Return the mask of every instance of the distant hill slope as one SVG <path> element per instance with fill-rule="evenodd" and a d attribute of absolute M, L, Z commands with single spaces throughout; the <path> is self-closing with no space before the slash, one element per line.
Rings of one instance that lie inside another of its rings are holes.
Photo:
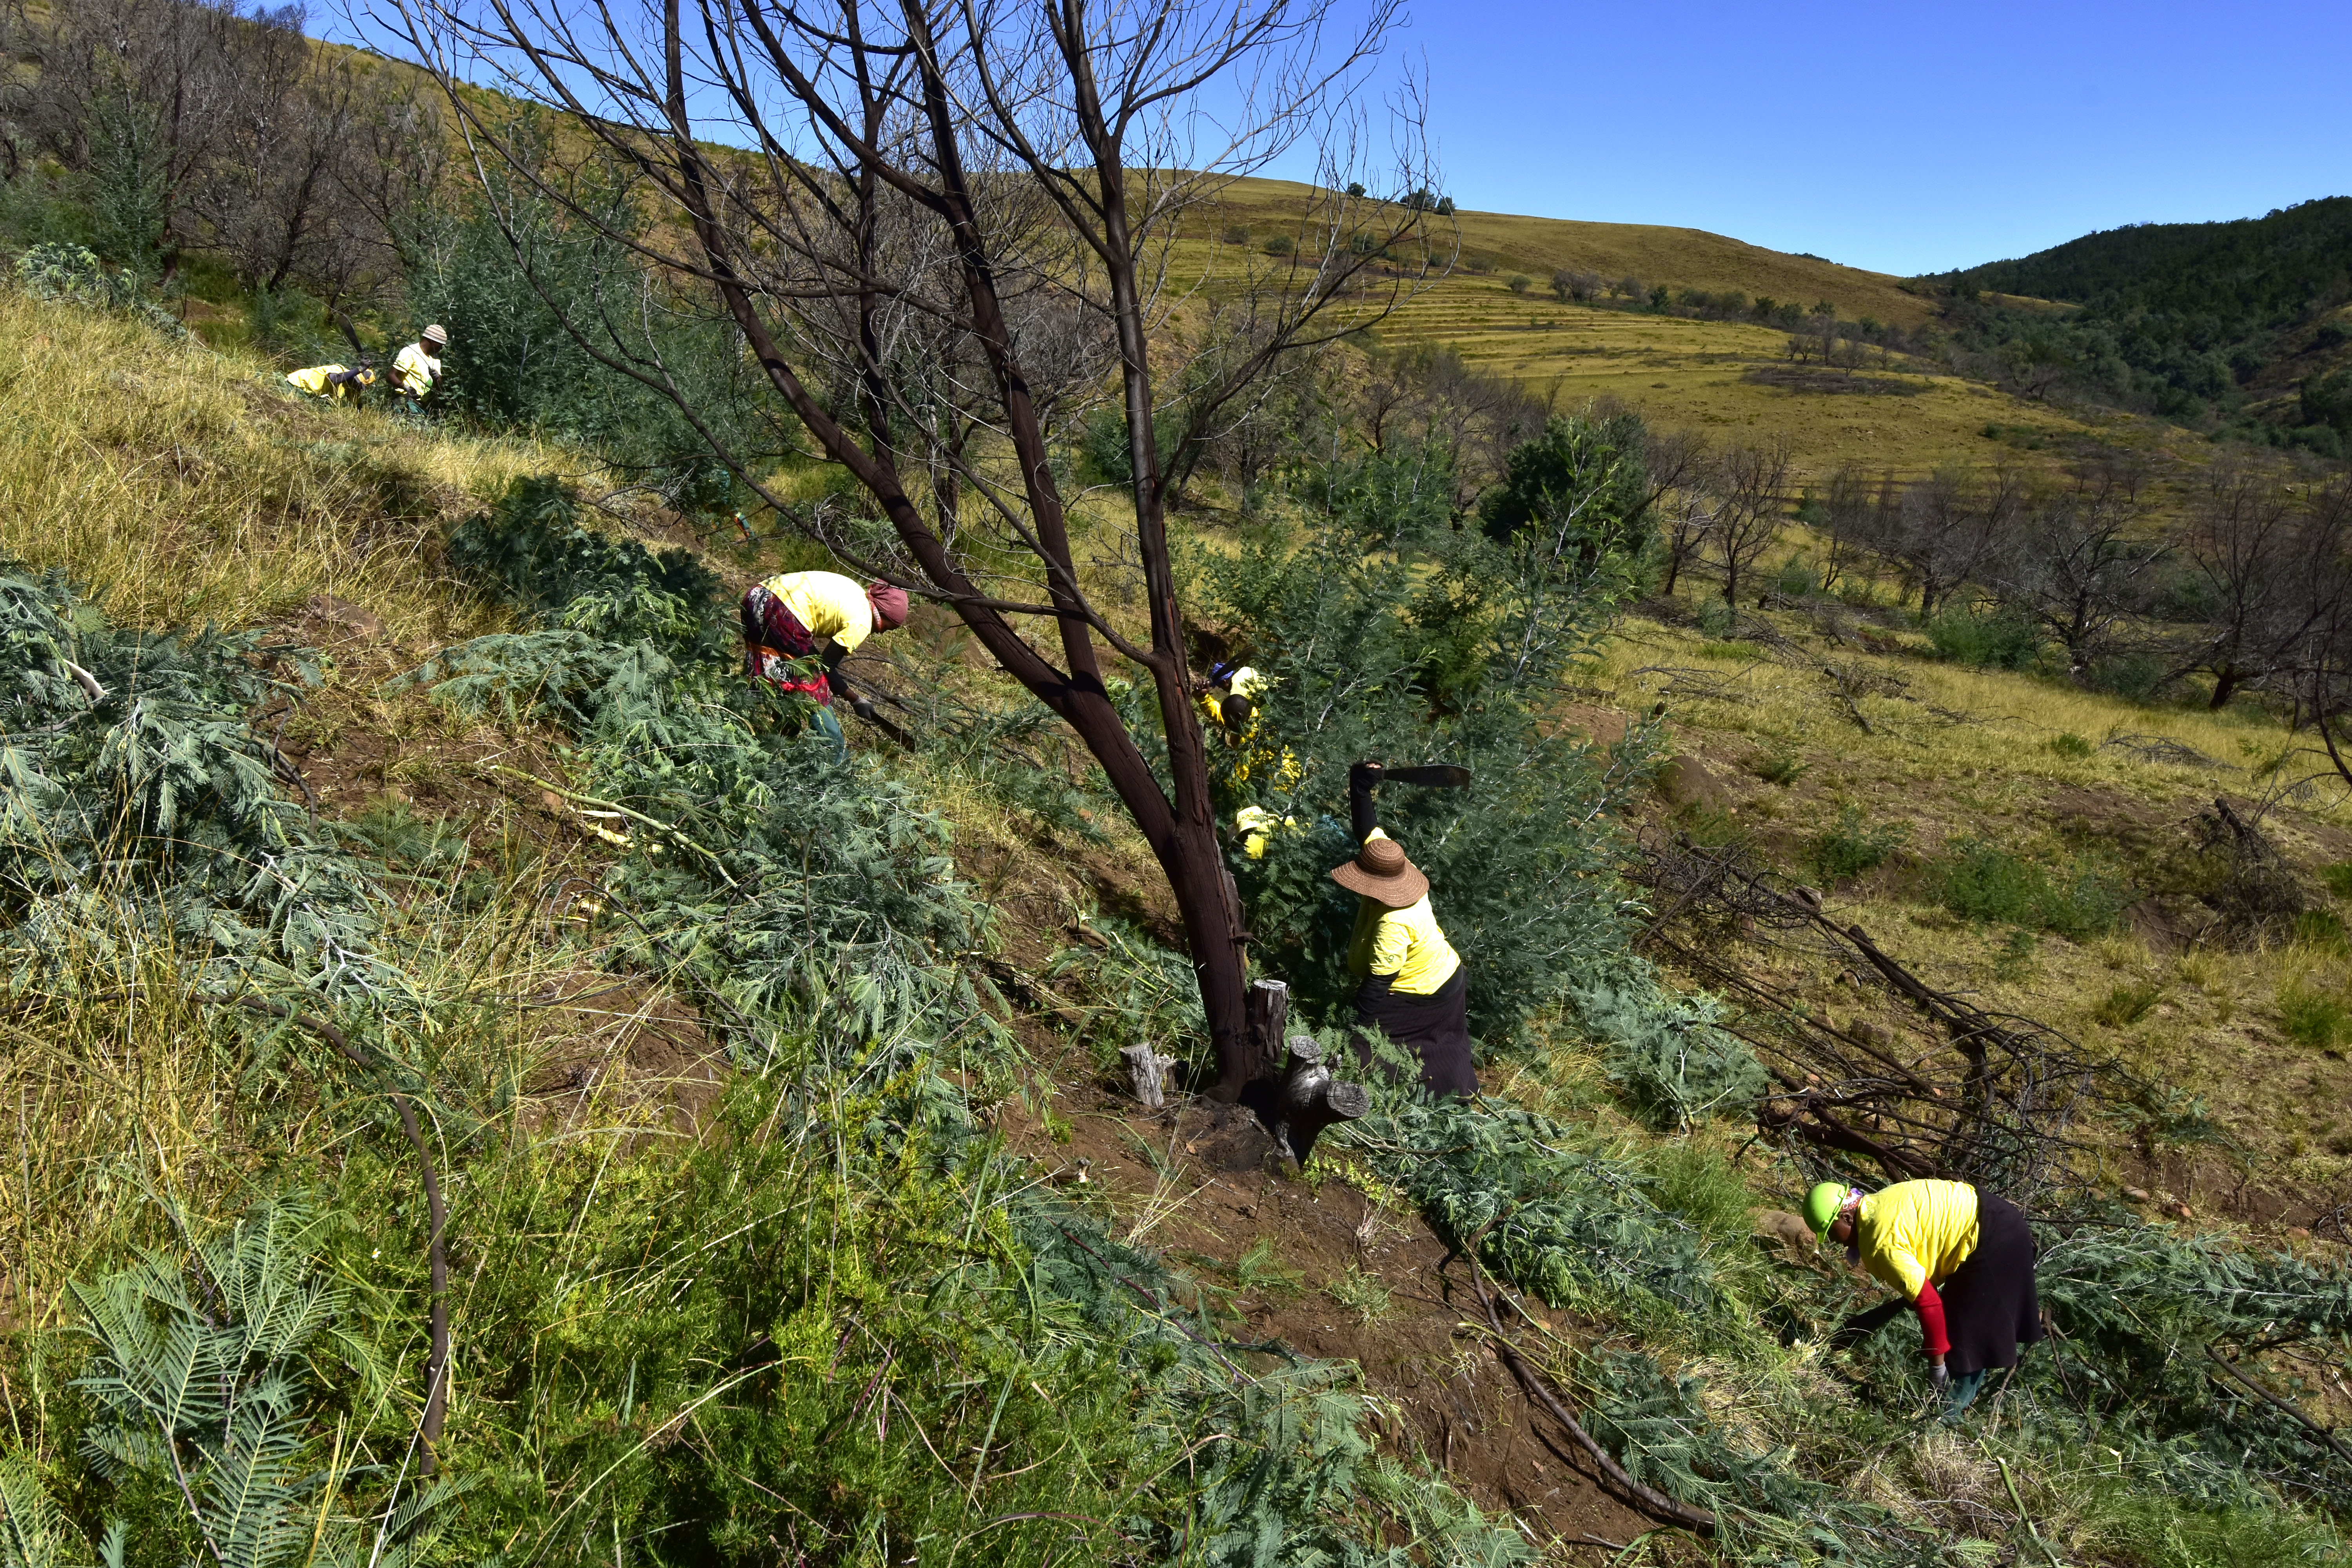
<path fill-rule="evenodd" d="M 2352 299 L 2352 195 L 2313 200 L 2256 218 L 2201 224 L 2145 224 L 2096 232 L 2040 253 L 1938 276 L 1938 283 L 2095 306 L 2105 314 L 2137 309 L 2209 319 L 2225 330 L 2293 321 Z"/>
<path fill-rule="evenodd" d="M 1612 282 L 1629 277 L 1679 289 L 1729 289 L 1809 306 L 1826 300 L 1846 319 L 1871 318 L 1908 328 L 1927 322 L 1934 313 L 1934 301 L 1903 279 L 1811 257 L 1779 252 L 1696 228 L 1593 222 L 1464 211 L 1454 214 L 1465 262 L 1496 272 L 1528 272 L 1541 289 L 1553 269 L 1591 271 Z M 1248 179 L 1236 182 L 1222 194 L 1219 220 L 1255 226 L 1297 219 L 1310 187 L 1287 181 Z"/>
<path fill-rule="evenodd" d="M 2142 225 L 2095 233 L 2033 255 L 1919 279 L 1914 284 L 1944 296 L 1944 319 L 1962 345 L 1983 351 L 2021 382 L 2122 407 L 2149 410 L 2209 430 L 2343 457 L 2352 432 L 2352 196 L 2315 199 L 2256 218 L 2204 224 Z M 2076 309 L 2056 315 L 2038 301 L 2061 301 Z"/>

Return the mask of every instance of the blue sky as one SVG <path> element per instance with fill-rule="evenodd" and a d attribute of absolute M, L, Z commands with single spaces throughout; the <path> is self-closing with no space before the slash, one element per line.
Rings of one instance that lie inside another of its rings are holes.
<path fill-rule="evenodd" d="M 1395 54 L 1426 64 L 1445 186 L 1462 206 L 1552 216 L 1694 226 L 1906 275 L 2023 255 L 2092 230 L 2140 221 L 2195 221 L 2251 216 L 2319 195 L 2352 194 L 2352 1 L 2202 4 L 1781 5 L 1612 3 L 1573 6 L 1532 0 L 1416 0 Z"/>

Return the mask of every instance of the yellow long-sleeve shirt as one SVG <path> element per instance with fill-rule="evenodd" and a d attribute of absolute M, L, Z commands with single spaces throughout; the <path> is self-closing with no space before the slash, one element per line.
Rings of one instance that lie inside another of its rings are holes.
<path fill-rule="evenodd" d="M 783 574 L 767 581 L 763 585 L 780 600 L 821 647 L 828 639 L 851 653 L 873 633 L 873 610 L 865 587 L 848 577 L 830 572 L 812 571 Z"/>
<path fill-rule="evenodd" d="M 1943 1284 L 1974 1251 L 1979 1240 L 1978 1193 L 1971 1184 L 1940 1180 L 1916 1180 L 1893 1184 L 1864 1198 L 1856 1219 L 1855 1244 L 1864 1266 L 1877 1279 L 1902 1290 L 1907 1300 L 1917 1301 L 1923 1283 Z"/>
<path fill-rule="evenodd" d="M 1392 975 L 1391 993 L 1414 995 L 1432 995 L 1450 980 L 1460 966 L 1460 960 L 1435 920 L 1430 900 L 1426 895 L 1406 909 L 1392 909 L 1369 898 L 1361 898 L 1349 948 L 1349 968 L 1356 975 Z M 1370 837 L 1386 837 L 1384 831 L 1375 826 Z"/>

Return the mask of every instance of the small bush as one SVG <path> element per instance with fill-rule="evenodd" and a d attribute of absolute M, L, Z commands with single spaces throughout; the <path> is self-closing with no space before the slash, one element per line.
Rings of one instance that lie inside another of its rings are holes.
<path fill-rule="evenodd" d="M 2297 985 L 2283 990 L 2279 1002 L 2280 1026 L 2288 1038 L 2297 1043 L 2318 1049 L 2332 1049 L 2352 1034 L 2352 1017 L 2342 1002 L 2334 996 Z"/>
<path fill-rule="evenodd" d="M 1980 614 L 1970 608 L 1943 612 L 1928 623 L 1926 629 L 1937 651 L 1944 658 L 1972 668 L 2021 669 L 2033 663 L 2039 649 L 2039 636 L 2032 625 L 2017 618 L 1997 614 Z"/>
<path fill-rule="evenodd" d="M 1527 275 L 1514 272 L 1507 279 L 1507 286 L 1515 295 L 1523 295 L 1528 293 L 1532 285 L 1532 279 Z"/>
<path fill-rule="evenodd" d="M 1263 247 L 1267 255 L 1279 258 L 1291 256 L 1295 249 L 1294 241 L 1287 236 L 1278 234 L 1268 237 Z"/>
<path fill-rule="evenodd" d="M 2125 1027 L 2137 1023 L 2151 1010 L 2162 994 L 2162 987 L 2153 983 L 2116 986 L 2092 1011 L 2095 1021 L 2110 1027 Z"/>
<path fill-rule="evenodd" d="M 2331 894 L 2344 898 L 2352 898 L 2352 862 L 2344 862 L 2325 867 L 2319 873 L 2322 881 Z"/>
<path fill-rule="evenodd" d="M 1842 807 L 1836 823 L 1812 840 L 1808 854 L 1814 868 L 1825 880 L 1836 882 L 1863 875 L 1889 860 L 1907 837 L 1908 826 L 1896 822 L 1865 825 L 1859 806 L 1850 804 Z"/>
<path fill-rule="evenodd" d="M 1335 1279 L 1324 1288 L 1324 1294 L 1355 1317 L 1360 1325 L 1370 1326 L 1392 1315 L 1394 1310 L 1391 1292 L 1377 1276 L 1366 1273 L 1360 1265 L 1351 1262 L 1344 1274 Z"/>
<path fill-rule="evenodd" d="M 1810 764 L 1792 752 L 1775 750 L 1758 758 L 1752 765 L 1752 770 L 1758 777 L 1768 783 L 1784 787 L 1793 784 L 1809 768 Z"/>
<path fill-rule="evenodd" d="M 2091 860 L 2065 860 L 2050 867 L 1981 840 L 1958 838 L 1936 879 L 1936 896 L 1951 913 L 1970 921 L 2011 924 L 2031 931 L 2050 931 L 2079 942 L 2110 931 L 2132 900 L 2127 886 L 2111 868 Z"/>
<path fill-rule="evenodd" d="M 2139 702 L 2152 702 L 2163 689 L 2170 673 L 2165 661 L 2155 654 L 2140 653 L 2094 659 L 2084 676 L 2084 684 L 2090 689 Z"/>
<path fill-rule="evenodd" d="M 2075 760 L 2086 759 L 2095 754 L 2096 747 L 2084 737 L 2065 731 L 2046 743 L 2047 749 L 2059 756 Z"/>

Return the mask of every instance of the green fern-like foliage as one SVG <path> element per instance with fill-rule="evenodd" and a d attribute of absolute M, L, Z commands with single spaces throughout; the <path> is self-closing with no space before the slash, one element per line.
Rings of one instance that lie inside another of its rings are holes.
<path fill-rule="evenodd" d="M 44 970 L 116 930 L 167 924 L 202 963 L 256 981 L 333 993 L 374 977 L 379 902 L 360 863 L 279 787 L 271 747 L 252 724 L 267 701 L 296 692 L 311 675 L 292 647 L 264 648 L 259 634 L 148 633 L 114 626 L 63 576 L 0 566 L 0 958 L 19 974 Z"/>
<path fill-rule="evenodd" d="M 341 1445 L 323 1468 L 320 1428 L 331 1374 L 381 1397 L 391 1375 L 353 1324 L 347 1300 L 321 1275 L 315 1252 L 323 1222 L 299 1203 L 266 1203 L 181 1258 L 151 1251 L 126 1268 L 70 1288 L 91 1351 L 76 1383 L 97 1413 L 82 1434 L 82 1449 L 96 1474 L 119 1490 L 142 1482 L 178 1498 L 205 1559 L 218 1568 L 268 1568 L 294 1558 L 346 1568 L 372 1563 L 403 1568 L 429 1544 L 441 1510 L 461 1488 L 448 1481 L 419 1482 L 413 1454 L 354 1463 Z M 0 1568 L 73 1562 L 71 1531 L 18 1459 L 0 1476 L 13 1521 L 30 1521 L 15 1558 L 0 1554 Z M 361 1517 L 351 1510 L 358 1489 L 382 1494 Z"/>

